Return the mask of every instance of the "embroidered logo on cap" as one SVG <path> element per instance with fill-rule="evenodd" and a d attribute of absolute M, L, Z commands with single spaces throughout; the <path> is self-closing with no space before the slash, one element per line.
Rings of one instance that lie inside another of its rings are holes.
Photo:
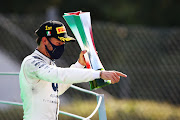
<path fill-rule="evenodd" d="M 52 26 L 48 27 L 46 24 L 45 29 L 46 30 L 52 30 Z"/>
<path fill-rule="evenodd" d="M 60 27 L 58 27 L 56 28 L 57 34 L 63 33 L 67 31 L 66 30 L 64 26 Z"/>

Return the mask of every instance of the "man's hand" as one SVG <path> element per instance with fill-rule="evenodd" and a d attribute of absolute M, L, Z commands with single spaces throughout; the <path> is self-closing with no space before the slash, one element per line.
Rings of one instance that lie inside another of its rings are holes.
<path fill-rule="evenodd" d="M 78 61 L 81 65 L 86 66 L 86 62 L 84 56 L 84 54 L 88 51 L 86 50 L 82 50 L 84 51 L 80 51 L 82 52 L 80 53 Z"/>
<path fill-rule="evenodd" d="M 105 80 L 111 80 L 111 83 L 114 84 L 114 83 L 118 83 L 120 79 L 120 77 L 127 77 L 127 75 L 117 71 L 101 71 L 100 77 Z"/>

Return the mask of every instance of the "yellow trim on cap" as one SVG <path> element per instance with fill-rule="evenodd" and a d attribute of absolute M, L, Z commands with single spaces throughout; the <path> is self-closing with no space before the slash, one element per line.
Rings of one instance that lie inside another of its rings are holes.
<path fill-rule="evenodd" d="M 65 38 L 63 37 L 59 37 L 58 35 L 59 40 L 61 40 L 63 42 L 72 40 L 76 40 L 74 38 L 70 37 Z"/>

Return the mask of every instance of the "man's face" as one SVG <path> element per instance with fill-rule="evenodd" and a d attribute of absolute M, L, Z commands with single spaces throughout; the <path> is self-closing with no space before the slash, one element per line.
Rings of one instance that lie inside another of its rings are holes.
<path fill-rule="evenodd" d="M 49 39 L 53 45 L 54 44 L 56 46 L 60 46 L 66 43 L 64 42 L 63 42 L 53 37 L 49 38 Z M 53 48 L 49 42 L 48 42 L 47 46 L 50 51 L 54 50 L 53 49 Z"/>

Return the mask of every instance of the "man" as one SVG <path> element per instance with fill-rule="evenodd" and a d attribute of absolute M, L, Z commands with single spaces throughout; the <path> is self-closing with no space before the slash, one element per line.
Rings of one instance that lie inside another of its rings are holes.
<path fill-rule="evenodd" d="M 60 68 L 55 65 L 54 60 L 60 58 L 64 50 L 65 42 L 76 40 L 68 35 L 67 34 L 65 27 L 61 22 L 55 21 L 47 21 L 41 25 L 39 29 L 35 32 L 38 37 L 36 41 L 38 45 L 37 49 L 30 55 L 25 58 L 22 63 L 19 78 L 20 80 L 21 96 L 23 103 L 24 114 L 23 119 L 26 120 L 57 120 L 59 111 L 59 95 L 63 94 L 70 86 L 71 84 L 76 83 L 87 82 L 91 81 L 95 79 L 101 78 L 105 80 L 111 80 L 113 84 L 119 82 L 120 76 L 127 77 L 126 75 L 120 72 L 114 71 L 97 71 L 90 69 L 83 69 L 86 64 L 83 56 L 87 51 L 83 51 L 80 53 L 78 61 L 69 68 Z"/>

